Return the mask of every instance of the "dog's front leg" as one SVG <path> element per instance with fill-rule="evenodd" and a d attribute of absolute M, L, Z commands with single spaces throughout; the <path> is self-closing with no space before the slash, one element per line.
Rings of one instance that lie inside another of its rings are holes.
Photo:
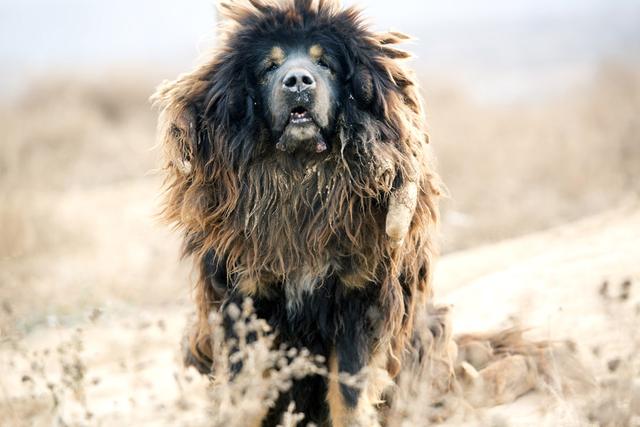
<path fill-rule="evenodd" d="M 345 290 L 342 295 L 337 296 L 336 319 L 336 334 L 334 347 L 328 362 L 329 371 L 328 398 L 332 427 L 351 427 L 380 426 L 376 408 L 383 390 L 391 381 L 386 371 L 386 352 L 373 352 L 377 341 L 375 336 L 380 316 L 375 304 L 373 295 L 365 290 Z"/>

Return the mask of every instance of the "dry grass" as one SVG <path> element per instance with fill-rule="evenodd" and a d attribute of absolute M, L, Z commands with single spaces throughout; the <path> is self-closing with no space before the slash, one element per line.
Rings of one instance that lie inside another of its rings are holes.
<path fill-rule="evenodd" d="M 67 246 L 72 233 L 73 224 L 54 224 L 50 215 L 52 199 L 73 190 L 93 188 L 143 176 L 154 167 L 155 160 L 152 152 L 155 115 L 144 102 L 153 86 L 149 83 L 143 84 L 122 79 L 115 90 L 103 83 L 60 78 L 34 83 L 22 97 L 0 107 L 0 125 L 3 131 L 3 139 L 0 148 L 0 229 L 0 262 L 54 253 Z"/>
<path fill-rule="evenodd" d="M 451 200 L 445 204 L 443 232 L 446 250 L 459 249 L 524 234 L 592 214 L 617 204 L 631 193 L 637 193 L 640 180 L 640 71 L 611 64 L 601 68 L 590 84 L 570 90 L 556 98 L 523 105 L 486 106 L 475 104 L 453 90 L 427 87 L 428 110 L 431 114 L 431 135 L 443 177 L 450 190 Z"/>
<path fill-rule="evenodd" d="M 230 316 L 236 320 L 234 331 L 237 338 L 228 341 L 224 340 L 224 330 L 221 316 L 212 313 L 210 322 L 212 329 L 212 341 L 215 347 L 213 354 L 216 361 L 212 375 L 212 383 L 209 393 L 209 424 L 213 427 L 241 427 L 253 424 L 267 413 L 268 409 L 276 403 L 279 393 L 285 393 L 291 388 L 293 380 L 316 374 L 327 376 L 323 358 L 311 355 L 307 350 L 274 346 L 275 336 L 264 320 L 259 319 L 255 316 L 251 300 L 246 300 L 241 308 L 231 304 L 228 310 Z M 291 404 L 282 419 L 283 427 L 297 425 L 300 415 L 295 412 L 295 405 Z M 237 373 L 232 372 L 232 364 L 241 366 Z"/>
<path fill-rule="evenodd" d="M 213 384 L 215 392 L 205 401 L 205 382 L 178 366 L 178 344 L 185 313 L 189 311 L 189 268 L 178 263 L 178 241 L 165 227 L 154 222 L 159 190 L 154 146 L 155 116 L 147 101 L 154 82 L 128 77 L 98 83 L 71 77 L 35 82 L 26 94 L 0 106 L 0 125 L 4 132 L 0 147 L 0 366 L 9 376 L 0 381 L 0 425 L 233 425 L 238 410 L 254 399 L 267 402 L 269 393 L 287 385 L 288 363 L 280 376 L 253 391 L 256 374 L 283 357 L 280 349 L 268 352 L 268 333 L 250 353 L 257 360 L 244 382 Z M 640 170 L 640 72 L 636 69 L 610 65 L 602 68 L 590 84 L 567 91 L 562 97 L 512 105 L 481 105 L 429 78 L 424 79 L 433 145 L 452 198 L 444 205 L 443 230 L 445 252 L 526 233 L 609 208 L 637 193 Z M 640 362 L 634 347 L 621 361 L 611 380 L 605 381 L 577 419 L 594 411 L 615 414 L 608 418 L 591 417 L 594 425 L 638 425 L 637 379 Z M 413 398 L 416 403 L 398 407 L 397 425 L 413 425 L 433 415 L 433 408 Z M 302 353 L 301 371 L 322 372 L 318 362 Z M 431 383 L 422 376 L 412 386 L 416 395 L 426 394 Z M 291 408 L 283 422 L 284 427 L 296 424 L 295 408 Z"/>

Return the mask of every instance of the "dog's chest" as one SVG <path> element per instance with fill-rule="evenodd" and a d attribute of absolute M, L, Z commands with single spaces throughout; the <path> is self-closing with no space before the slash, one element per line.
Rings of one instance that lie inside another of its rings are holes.
<path fill-rule="evenodd" d="M 287 311 L 291 313 L 300 309 L 303 305 L 305 299 L 307 299 L 320 289 L 331 267 L 327 264 L 319 268 L 313 268 L 309 266 L 304 267 L 298 271 L 292 272 L 287 278 L 284 283 L 284 288 Z"/>

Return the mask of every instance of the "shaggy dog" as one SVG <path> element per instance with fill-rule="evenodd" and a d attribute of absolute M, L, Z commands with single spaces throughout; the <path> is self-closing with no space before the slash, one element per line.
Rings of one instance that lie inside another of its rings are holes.
<path fill-rule="evenodd" d="M 343 10 L 331 0 L 296 0 L 279 4 L 265 0 L 222 3 L 225 25 L 221 30 L 219 47 L 205 64 L 159 88 L 154 101 L 162 108 L 160 132 L 166 155 L 166 218 L 183 230 L 185 254 L 193 258 L 200 272 L 197 288 L 198 320 L 190 337 L 190 361 L 207 373 L 213 364 L 208 315 L 251 296 L 257 315 L 268 322 L 281 342 L 325 357 L 331 372 L 364 373 L 371 376 L 361 389 L 318 376 L 299 380 L 260 423 L 275 426 L 280 412 L 292 398 L 308 422 L 338 426 L 371 425 L 370 418 L 389 380 L 397 375 L 411 345 L 416 313 L 429 298 L 433 256 L 432 227 L 437 217 L 438 180 L 430 165 L 423 112 L 415 80 L 401 60 L 409 55 L 393 46 L 407 38 L 402 33 L 371 33 L 355 8 Z M 227 319 L 227 337 L 234 334 Z"/>

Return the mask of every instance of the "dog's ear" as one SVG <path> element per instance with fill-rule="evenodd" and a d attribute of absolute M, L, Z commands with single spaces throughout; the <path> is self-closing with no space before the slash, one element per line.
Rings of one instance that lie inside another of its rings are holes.
<path fill-rule="evenodd" d="M 189 175 L 196 168 L 206 165 L 212 157 L 214 148 L 210 139 L 218 135 L 229 134 L 233 126 L 246 125 L 246 118 L 252 112 L 253 103 L 241 75 L 234 78 L 213 78 L 225 70 L 216 69 L 207 71 L 199 70 L 190 75 L 186 75 L 174 82 L 167 82 L 160 86 L 150 100 L 161 109 L 158 134 L 169 166 L 175 168 L 184 175 Z"/>
<path fill-rule="evenodd" d="M 166 82 L 159 86 L 155 93 L 151 98 L 152 103 L 161 110 L 158 125 L 158 132 L 159 142 L 164 151 L 168 167 L 176 170 L 183 175 L 188 175 L 192 173 L 202 136 L 202 105 L 203 93 L 206 89 L 205 82 L 183 78 L 172 82 Z"/>
<path fill-rule="evenodd" d="M 410 38 L 406 35 L 396 32 L 389 32 L 370 37 L 356 46 L 351 50 L 357 53 L 352 57 L 353 62 L 351 67 L 351 94 L 360 109 L 369 111 L 380 118 L 386 116 L 389 102 L 391 98 L 390 94 L 397 94 L 400 99 L 404 97 L 405 88 L 413 84 L 412 80 L 405 73 L 398 61 L 408 58 L 410 54 L 393 46 Z M 414 100 L 410 99 L 407 103 L 413 108 Z"/>
<path fill-rule="evenodd" d="M 365 109 L 371 105 L 374 99 L 374 83 L 372 73 L 366 66 L 359 64 L 355 68 L 351 83 L 352 85 L 352 94 L 354 97 L 360 108 Z"/>
<path fill-rule="evenodd" d="M 231 121 L 236 122 L 245 118 L 252 105 L 251 97 L 249 95 L 246 89 L 242 86 L 236 86 L 235 89 L 228 91 L 225 102 L 226 105 L 225 109 Z"/>
<path fill-rule="evenodd" d="M 371 113 L 378 118 L 382 119 L 386 116 L 388 107 L 387 102 L 390 91 L 396 91 L 396 85 L 390 76 L 389 70 L 382 61 L 372 61 L 368 60 L 359 63 L 354 66 L 351 78 L 351 84 L 350 91 L 357 104 L 358 108 Z"/>
<path fill-rule="evenodd" d="M 231 129 L 234 125 L 247 126 L 241 120 L 245 118 L 251 113 L 253 104 L 251 95 L 248 90 L 248 85 L 243 76 L 236 73 L 228 72 L 229 78 L 218 78 L 213 81 L 206 95 L 204 115 L 214 128 Z"/>

